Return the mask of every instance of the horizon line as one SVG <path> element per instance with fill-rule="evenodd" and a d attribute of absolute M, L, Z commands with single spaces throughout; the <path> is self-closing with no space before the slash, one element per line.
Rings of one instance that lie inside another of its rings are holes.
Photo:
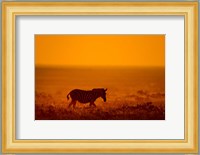
<path fill-rule="evenodd" d="M 136 67 L 140 68 L 138 67 L 147 68 L 165 68 L 165 66 L 137 66 L 139 65 L 135 66 L 127 66 L 123 65 L 125 66 L 121 65 L 122 66 L 116 65 L 107 65 L 109 66 L 105 65 L 97 65 L 93 66 L 85 65 L 66 65 L 68 66 L 62 65 L 35 65 L 35 68 L 97 68 L 95 67 L 100 68 L 132 68 Z"/>

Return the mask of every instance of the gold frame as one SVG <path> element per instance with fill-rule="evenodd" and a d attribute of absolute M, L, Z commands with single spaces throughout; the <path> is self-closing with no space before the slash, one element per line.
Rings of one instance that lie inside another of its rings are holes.
<path fill-rule="evenodd" d="M 83 153 L 198 153 L 198 1 L 195 2 L 2 2 L 2 19 L 3 23 L 2 35 L 3 39 L 2 46 L 2 152 L 5 153 Z M 177 15 L 184 16 L 185 22 L 185 140 L 19 140 L 15 138 L 15 18 L 20 15 L 101 15 Z"/>

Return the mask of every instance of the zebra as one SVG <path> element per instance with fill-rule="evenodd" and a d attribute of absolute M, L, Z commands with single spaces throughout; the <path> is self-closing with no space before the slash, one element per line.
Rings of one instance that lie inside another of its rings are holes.
<path fill-rule="evenodd" d="M 94 103 L 97 98 L 101 97 L 104 101 L 105 103 L 106 101 L 106 93 L 107 89 L 101 88 L 95 88 L 91 90 L 85 90 L 75 89 L 70 92 L 69 93 L 67 96 L 68 101 L 69 99 L 69 95 L 71 98 L 71 103 L 67 106 L 70 107 L 71 107 L 72 104 L 75 109 L 75 106 L 77 101 L 84 104 L 86 103 L 90 103 L 90 107 L 91 106 L 93 105 L 95 107 L 96 107 L 95 103 Z"/>

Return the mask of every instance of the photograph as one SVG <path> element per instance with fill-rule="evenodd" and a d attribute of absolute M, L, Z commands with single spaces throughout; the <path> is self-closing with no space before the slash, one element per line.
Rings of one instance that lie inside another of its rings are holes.
<path fill-rule="evenodd" d="M 39 34 L 35 36 L 35 120 L 165 120 L 165 35 L 147 34 L 148 35 L 122 34 L 74 34 L 70 35 L 52 34 Z"/>

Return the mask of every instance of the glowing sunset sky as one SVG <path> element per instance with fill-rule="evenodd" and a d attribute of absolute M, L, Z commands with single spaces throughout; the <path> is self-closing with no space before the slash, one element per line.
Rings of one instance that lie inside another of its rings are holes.
<path fill-rule="evenodd" d="M 144 66 L 161 67 L 165 66 L 165 35 L 35 35 L 35 60 L 36 66 L 92 66 Z"/>

